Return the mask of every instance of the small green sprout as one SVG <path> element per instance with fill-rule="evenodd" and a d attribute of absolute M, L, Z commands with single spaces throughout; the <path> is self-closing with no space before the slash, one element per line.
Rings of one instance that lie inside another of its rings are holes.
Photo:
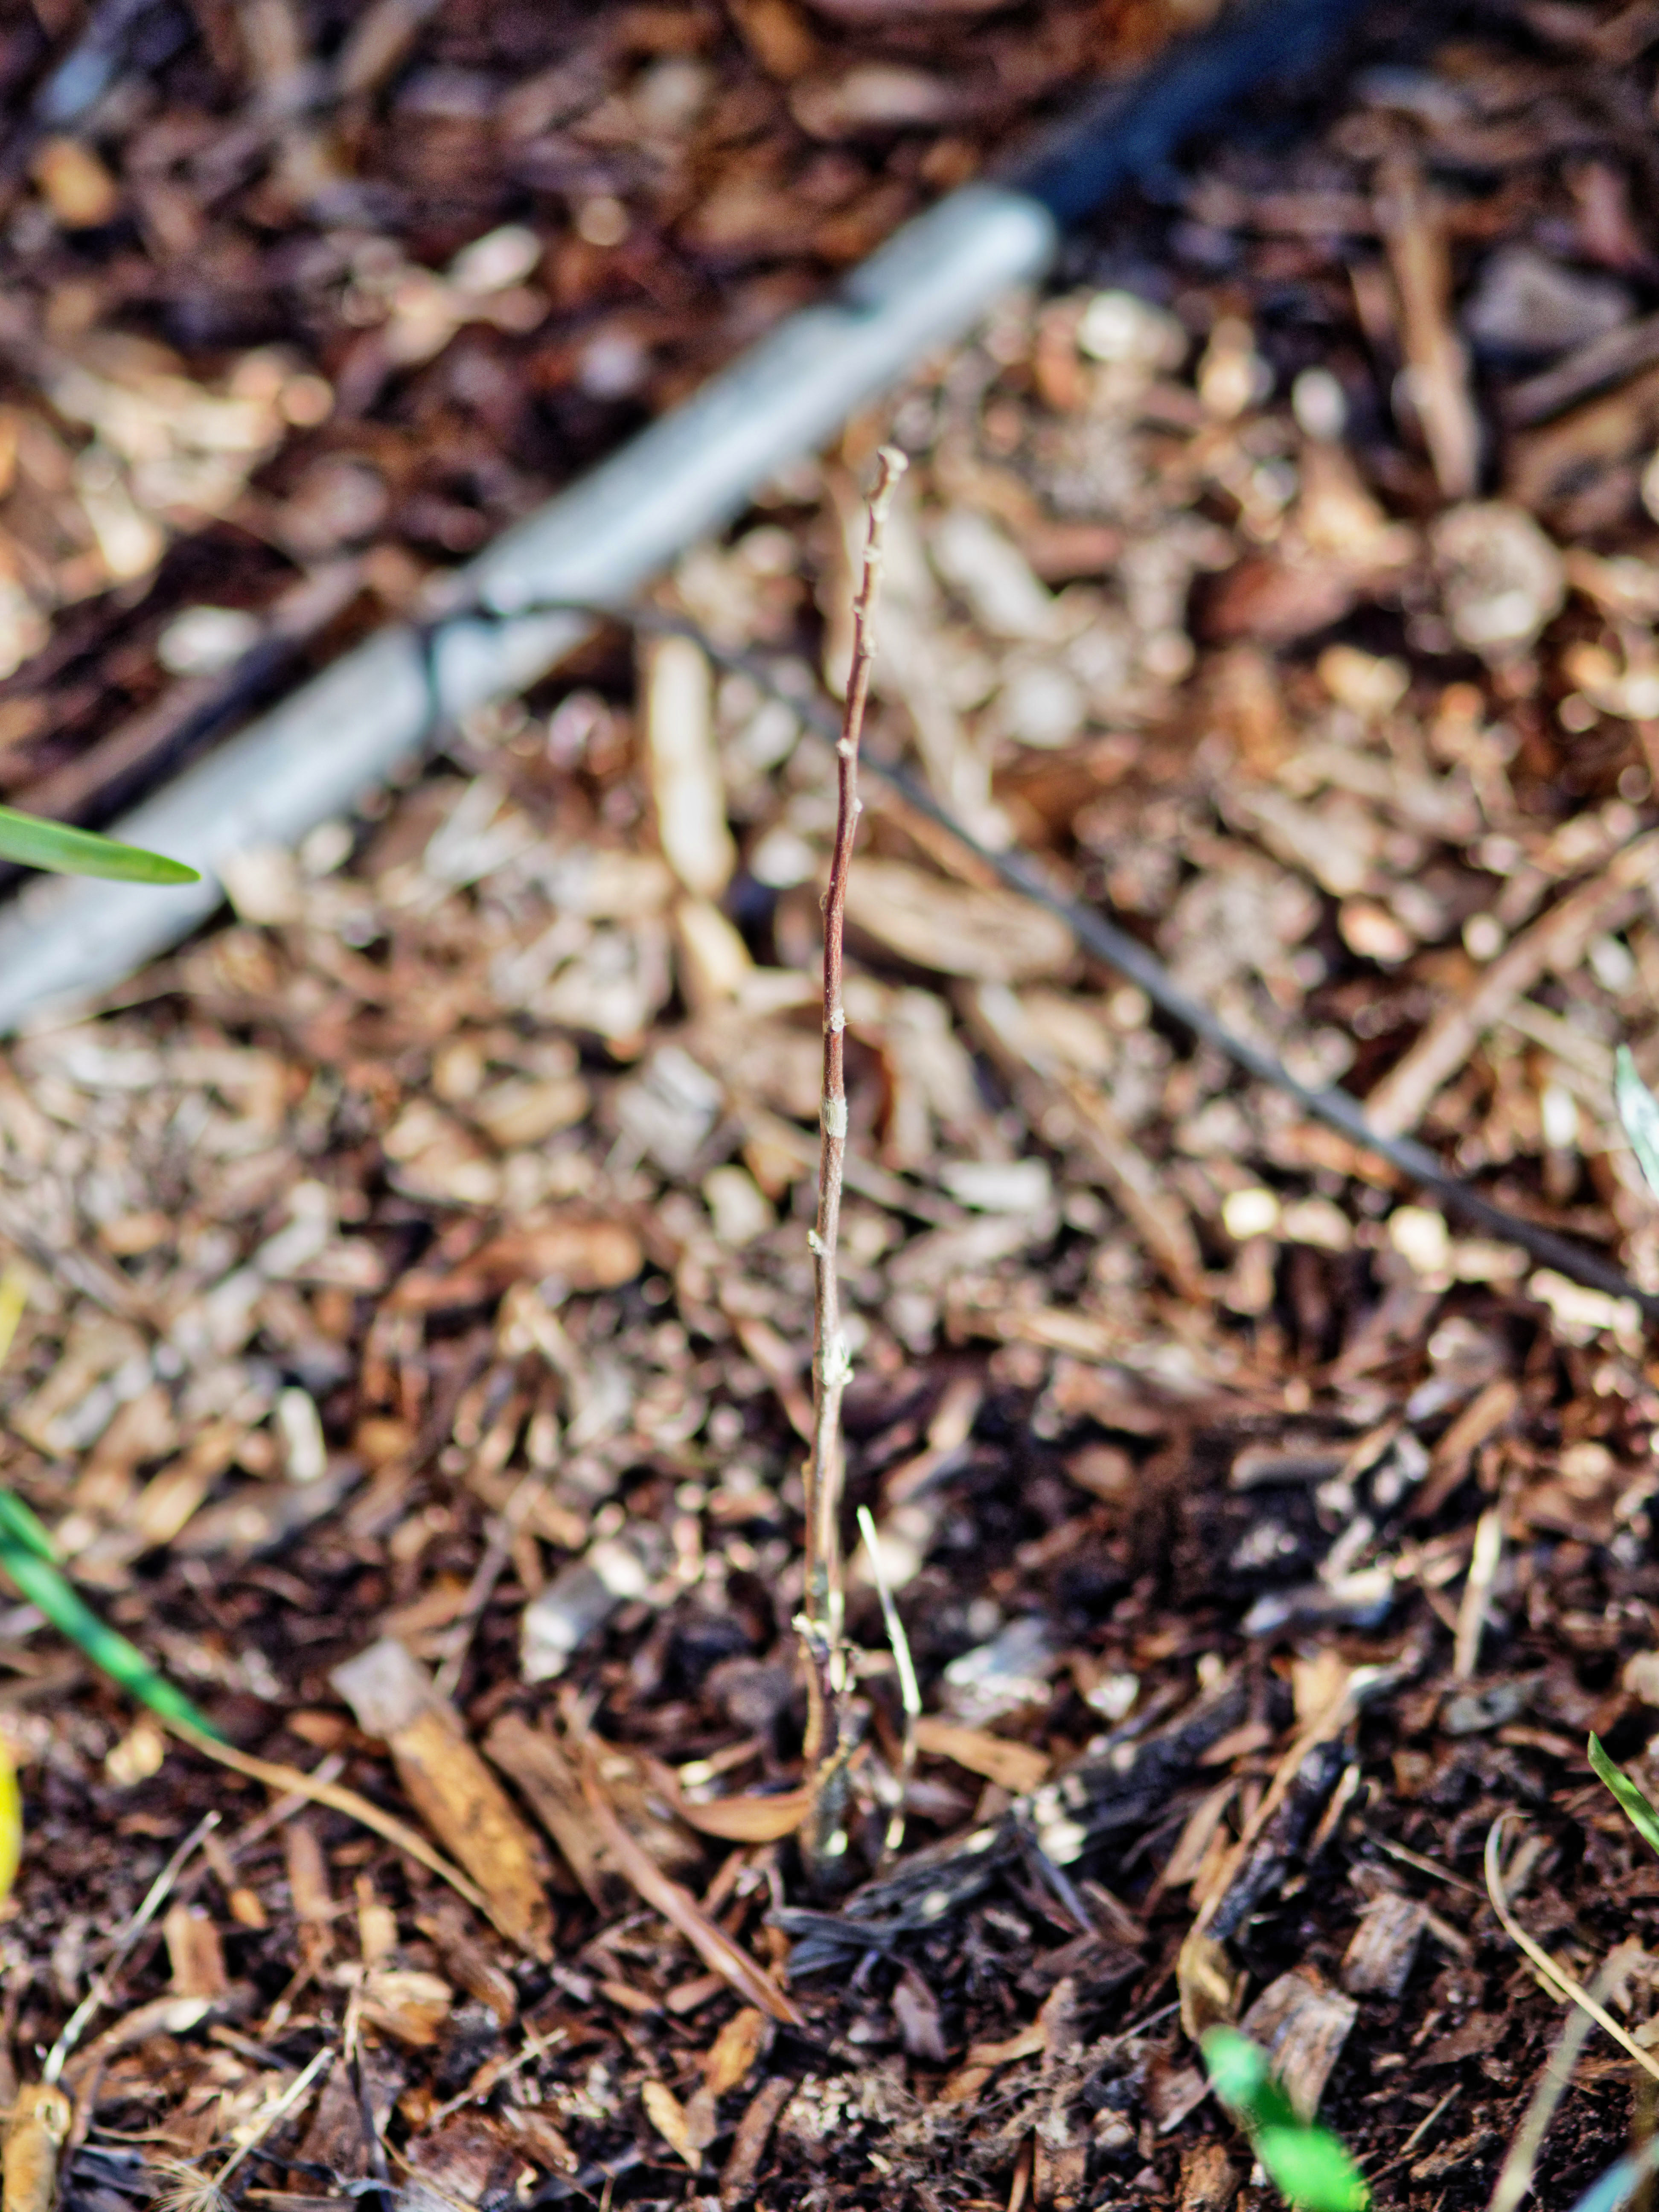
<path fill-rule="evenodd" d="M 1230 2027 L 1215 2027 L 1202 2038 L 1202 2055 L 1218 2098 L 1246 2133 L 1255 2154 L 1283 2197 L 1299 2212 L 1365 2212 L 1371 2197 L 1363 2175 L 1337 2136 L 1323 2127 L 1299 2118 L 1282 2087 L 1272 2078 L 1267 2054 L 1249 2038 Z"/>

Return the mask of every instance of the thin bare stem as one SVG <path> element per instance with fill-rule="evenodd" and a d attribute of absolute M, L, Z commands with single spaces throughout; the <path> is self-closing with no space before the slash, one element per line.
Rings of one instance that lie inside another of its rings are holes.
<path fill-rule="evenodd" d="M 884 1863 L 896 1856 L 902 1844 L 906 1822 L 906 1801 L 915 1764 L 917 1725 L 922 1711 L 921 1692 L 906 1632 L 883 1566 L 878 1531 L 867 1507 L 860 1506 L 857 1518 L 881 1605 L 899 1685 L 903 1720 L 903 1733 L 896 1801 L 888 1822 L 883 1850 Z"/>
<path fill-rule="evenodd" d="M 843 1644 L 844 1593 L 839 1528 L 842 1486 L 842 1400 L 851 1370 L 842 1328 L 837 1253 L 848 1126 L 843 991 L 843 951 L 847 891 L 859 811 L 857 766 L 873 656 L 872 615 L 883 568 L 884 529 L 896 484 L 908 464 L 895 448 L 883 447 L 868 509 L 868 528 L 861 574 L 853 606 L 853 650 L 837 752 L 837 821 L 824 904 L 821 1149 L 817 1214 L 811 1244 L 814 1259 L 813 1431 L 805 1486 L 805 1587 L 800 1628 L 808 1658 L 810 1705 L 806 1752 L 809 1776 L 834 1760 L 828 1703 L 846 1687 Z"/>
<path fill-rule="evenodd" d="M 332 2064 L 336 2053 L 326 2046 L 318 2052 L 282 2091 L 265 2104 L 255 2116 L 250 2133 L 211 2176 L 191 2163 L 164 2159 L 157 2162 L 160 2171 L 169 2177 L 171 2185 L 161 2195 L 162 2212 L 228 2212 L 226 2185 L 234 2172 L 258 2149 L 278 2123 L 302 2100 L 319 2075 Z"/>

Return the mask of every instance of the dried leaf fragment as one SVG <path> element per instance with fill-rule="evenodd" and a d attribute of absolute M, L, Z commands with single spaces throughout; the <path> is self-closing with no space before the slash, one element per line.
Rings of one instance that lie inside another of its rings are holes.
<path fill-rule="evenodd" d="M 677 1816 L 700 1832 L 732 1842 L 754 1844 L 779 1840 L 795 1832 L 806 1812 L 811 1794 L 804 1785 L 770 1796 L 744 1794 L 712 1800 L 691 1800 L 675 1784 L 669 1792 Z"/>
<path fill-rule="evenodd" d="M 558 1739 L 548 1730 L 533 1729 L 517 1715 L 503 1714 L 493 1723 L 483 1746 L 487 1755 L 503 1773 L 510 1775 L 557 1846 L 575 1878 L 592 1902 L 604 1909 L 606 1902 L 601 1881 L 606 1862 L 583 1795 L 580 1778 Z"/>
<path fill-rule="evenodd" d="M 510 1977 L 500 1967 L 464 1925 L 462 1915 L 453 1907 L 443 1904 L 429 1913 L 416 1915 L 416 1925 L 434 1945 L 448 1975 L 471 1996 L 489 2008 L 503 2028 L 510 2026 L 517 2013 L 517 1990 Z"/>
<path fill-rule="evenodd" d="M 140 2004 L 112 2023 L 66 2068 L 66 2077 L 79 2078 L 116 2054 L 161 2035 L 182 2036 L 210 2017 L 217 2008 L 214 2000 L 198 1996 L 176 1996 L 168 1995 Z"/>
<path fill-rule="evenodd" d="M 1238 2001 L 1240 1978 L 1236 1972 L 1225 1946 L 1196 1926 L 1184 1938 L 1177 1960 L 1176 1973 L 1183 2032 L 1196 2043 L 1211 2027 L 1231 2021 Z"/>
<path fill-rule="evenodd" d="M 365 1975 L 361 1984 L 361 2009 L 363 2019 L 410 2048 L 424 2048 L 434 2045 L 453 2006 L 453 1991 L 440 1977 L 424 1970 L 377 1967 Z"/>
<path fill-rule="evenodd" d="M 170 1907 L 163 1924 L 174 1995 L 217 1999 L 223 1997 L 229 1988 L 220 1939 L 210 1918 L 205 1912 L 180 1900 Z"/>

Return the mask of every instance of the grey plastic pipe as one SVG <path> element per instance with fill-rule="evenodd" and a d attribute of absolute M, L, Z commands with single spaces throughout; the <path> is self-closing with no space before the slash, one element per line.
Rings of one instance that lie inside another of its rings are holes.
<path fill-rule="evenodd" d="M 1004 292 L 1042 276 L 1055 258 L 1062 222 L 1096 205 L 1252 85 L 1304 63 L 1358 12 L 1364 0 L 1255 0 L 1252 6 L 1124 86 L 1109 89 L 1006 181 L 970 183 L 902 228 L 830 299 L 797 312 L 724 372 L 450 579 L 447 605 L 484 606 L 507 616 L 552 600 L 619 601 L 700 536 L 727 521 L 770 476 L 826 441 L 856 409 L 894 384 L 928 350 L 961 336 Z M 0 915 L 0 1034 L 73 1012 L 200 927 L 222 902 L 222 870 L 240 853 L 295 843 L 319 822 L 347 811 L 421 750 L 434 724 L 522 691 L 566 653 L 590 626 L 580 615 L 525 615 L 507 621 L 454 619 L 436 633 L 429 667 L 420 635 L 407 625 L 383 629 L 113 825 L 117 837 L 183 858 L 203 872 L 200 884 L 168 890 L 64 878 L 32 881 Z"/>

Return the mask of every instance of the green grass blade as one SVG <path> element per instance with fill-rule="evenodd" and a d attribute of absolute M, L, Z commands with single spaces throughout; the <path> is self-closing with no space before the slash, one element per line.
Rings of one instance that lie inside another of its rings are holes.
<path fill-rule="evenodd" d="M 47 1561 L 56 1561 L 58 1554 L 54 1540 L 30 1508 L 13 1493 L 0 1489 L 0 1541 L 18 1544 Z"/>
<path fill-rule="evenodd" d="M 54 1627 L 76 1644 L 88 1658 L 123 1689 L 164 1718 L 179 1721 L 216 1740 L 220 1734 L 185 1695 L 161 1675 L 135 1646 L 94 1614 L 54 1564 L 9 1536 L 0 1536 L 0 1565 L 27 1600 L 37 1606 Z"/>
<path fill-rule="evenodd" d="M 1659 1810 L 1611 1759 L 1597 1736 L 1592 1733 L 1588 1740 L 1588 1756 L 1592 1768 L 1619 1803 L 1636 1829 L 1655 1850 L 1659 1852 Z"/>
<path fill-rule="evenodd" d="M 200 881 L 198 872 L 174 860 L 137 848 L 127 846 L 94 833 L 0 806 L 0 860 L 56 872 L 128 881 L 160 886 L 192 884 Z"/>
<path fill-rule="evenodd" d="M 1614 1098 L 1620 1119 L 1649 1186 L 1659 1196 L 1659 1102 L 1638 1076 L 1629 1047 L 1620 1045 L 1615 1057 Z"/>

